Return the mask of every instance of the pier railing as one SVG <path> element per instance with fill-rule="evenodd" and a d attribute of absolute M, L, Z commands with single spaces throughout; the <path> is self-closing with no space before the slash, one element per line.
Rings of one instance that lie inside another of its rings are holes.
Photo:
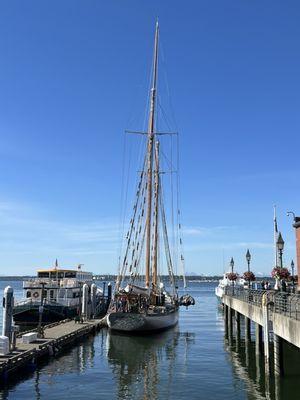
<path fill-rule="evenodd" d="M 264 301 L 270 306 L 272 312 L 283 314 L 291 318 L 295 319 L 300 320 L 300 294 L 294 294 L 281 291 L 269 290 L 261 290 L 231 287 L 225 287 L 225 295 L 231 296 L 240 300 L 259 307 L 262 307 Z"/>

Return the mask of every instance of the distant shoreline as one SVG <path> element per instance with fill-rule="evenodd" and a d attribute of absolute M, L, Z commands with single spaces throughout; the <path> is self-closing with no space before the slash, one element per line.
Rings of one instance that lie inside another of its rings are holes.
<path fill-rule="evenodd" d="M 190 276 L 185 277 L 187 281 L 192 282 L 190 281 L 199 282 L 218 282 L 221 278 L 222 280 L 222 276 L 213 275 L 215 276 L 213 276 L 194 275 Z M 23 280 L 36 278 L 36 276 L 31 276 L 28 275 L 24 276 L 0 276 L 0 281 L 23 281 Z M 114 281 L 117 279 L 117 275 L 104 274 L 102 275 L 99 274 L 94 276 L 95 281 L 96 280 L 109 281 Z M 257 281 L 266 280 L 271 280 L 272 278 L 267 276 L 263 276 L 258 278 L 257 277 Z M 177 276 L 176 278 L 180 281 L 184 280 L 183 279 L 182 276 Z M 164 276 L 161 278 L 165 279 L 168 279 L 168 276 Z"/>

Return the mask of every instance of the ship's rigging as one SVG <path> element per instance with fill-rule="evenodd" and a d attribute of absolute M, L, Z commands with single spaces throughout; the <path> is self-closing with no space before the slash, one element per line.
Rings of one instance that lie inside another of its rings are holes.
<path fill-rule="evenodd" d="M 148 126 L 146 131 L 137 131 L 127 130 L 126 133 L 130 133 L 143 135 L 147 140 L 144 144 L 146 148 L 146 153 L 142 161 L 142 165 L 137 182 L 135 199 L 128 231 L 125 236 L 125 244 L 123 253 L 120 258 L 119 275 L 116 287 L 118 291 L 125 277 L 129 277 L 129 282 L 133 284 L 137 283 L 152 290 L 158 290 L 160 282 L 160 275 L 163 271 L 162 264 L 166 264 L 166 270 L 169 276 L 171 286 L 175 293 L 175 277 L 177 270 L 177 264 L 180 263 L 185 287 L 183 245 L 181 223 L 181 214 L 179 208 L 179 175 L 178 136 L 177 132 L 158 131 L 158 120 L 157 116 L 160 112 L 166 122 L 167 128 L 170 128 L 170 124 L 157 94 L 159 38 L 159 27 L 156 23 L 153 63 L 149 104 Z M 171 138 L 170 157 L 161 148 L 161 138 L 167 135 Z M 164 205 L 166 197 L 170 197 L 171 203 L 170 224 L 167 226 L 167 218 Z M 166 174 L 170 176 L 170 193 L 165 195 L 163 178 Z M 177 166 L 174 162 L 173 136 L 176 136 Z M 162 169 L 160 163 L 160 157 L 165 161 L 166 168 Z M 164 249 L 164 259 L 160 256 Z M 177 247 L 181 248 L 178 254 Z M 176 179 L 174 184 L 174 175 Z"/>

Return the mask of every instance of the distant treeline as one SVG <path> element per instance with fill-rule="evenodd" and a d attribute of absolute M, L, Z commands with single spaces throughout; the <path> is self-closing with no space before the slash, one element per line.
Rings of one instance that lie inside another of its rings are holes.
<path fill-rule="evenodd" d="M 34 276 L 0 276 L 0 281 L 21 281 L 34 278 Z"/>
<path fill-rule="evenodd" d="M 222 278 L 222 276 L 216 275 L 210 276 L 212 275 L 190 275 L 192 276 L 187 275 L 185 280 L 192 281 L 217 281 Z M 0 276 L 0 281 L 21 281 L 29 279 L 35 278 L 35 276 Z M 99 275 L 94 275 L 94 279 L 98 280 L 109 281 L 114 281 L 117 279 L 117 275 L 107 274 Z M 272 278 L 268 277 L 260 277 L 256 279 L 260 281 L 263 280 L 269 280 Z M 175 279 L 181 281 L 183 280 L 183 276 L 175 276 Z M 162 275 L 162 280 L 168 280 L 169 276 L 168 275 L 164 275 L 163 277 Z M 143 276 L 139 278 L 143 279 Z"/>
<path fill-rule="evenodd" d="M 185 277 L 187 281 L 217 281 L 223 278 L 223 276 L 217 275 L 188 275 Z M 103 274 L 105 275 L 96 275 L 95 274 L 94 279 L 98 280 L 109 281 L 114 281 L 117 279 L 117 275 L 109 275 Z M 268 280 L 270 281 L 272 278 L 268 276 L 264 277 L 257 277 L 256 279 L 257 281 Z M 178 276 L 175 276 L 175 280 L 178 281 L 183 281 L 183 279 L 182 275 Z M 168 275 L 164 275 L 160 278 L 164 281 L 168 281 L 169 277 Z M 142 276 L 139 278 L 142 280 L 146 277 Z M 126 279 L 130 278 L 126 275 Z"/>

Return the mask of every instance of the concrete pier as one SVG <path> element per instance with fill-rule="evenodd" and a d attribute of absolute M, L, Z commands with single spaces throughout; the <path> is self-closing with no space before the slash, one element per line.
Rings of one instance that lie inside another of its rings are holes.
<path fill-rule="evenodd" d="M 270 364 L 272 347 L 274 358 L 274 375 L 279 376 L 284 374 L 283 357 L 283 342 L 286 341 L 300 349 L 300 295 L 290 294 L 292 295 L 284 294 L 270 290 L 266 291 L 241 289 L 233 292 L 229 287 L 222 299 L 225 310 L 230 310 L 229 313 L 235 313 L 236 329 L 237 340 L 240 327 L 240 314 L 244 317 L 245 342 L 246 360 L 248 362 L 248 348 L 251 338 L 251 322 L 255 323 L 255 345 L 256 363 L 258 368 L 260 362 L 260 358 L 263 352 L 264 367 L 266 378 L 268 377 L 273 369 Z M 273 338 L 273 346 L 269 345 Z M 226 324 L 230 327 L 229 320 Z"/>

